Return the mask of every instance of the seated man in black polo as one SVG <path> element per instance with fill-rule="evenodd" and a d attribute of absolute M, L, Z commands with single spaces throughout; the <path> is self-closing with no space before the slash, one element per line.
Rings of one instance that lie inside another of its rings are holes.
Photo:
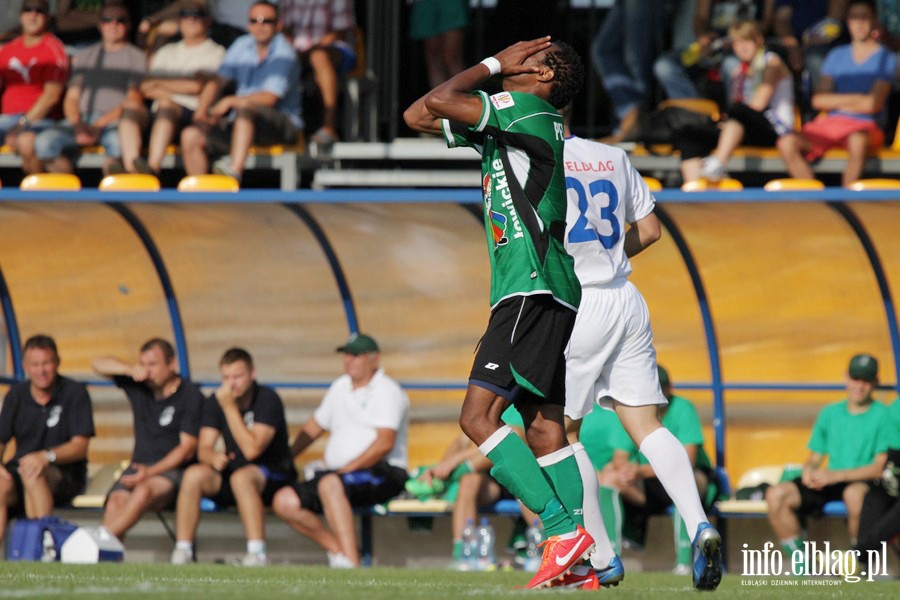
<path fill-rule="evenodd" d="M 247 552 L 241 561 L 242 566 L 262 566 L 268 564 L 264 533 L 264 507 L 270 505 L 276 491 L 297 478 L 288 443 L 288 433 L 282 400 L 274 390 L 257 384 L 252 357 L 245 349 L 231 348 L 225 352 L 220 361 L 222 384 L 204 403 L 197 452 L 198 464 L 189 467 L 185 474 L 177 503 L 176 545 L 171 558 L 173 564 L 184 564 L 193 560 L 193 544 L 200 516 L 201 497 L 211 497 L 218 506 L 237 506 L 247 539 Z M 220 436 L 224 439 L 224 452 L 217 450 L 216 445 Z"/>
<path fill-rule="evenodd" d="M 102 525 L 121 540 L 127 531 L 136 524 L 145 511 L 173 508 L 184 470 L 195 458 L 203 395 L 195 385 L 179 376 L 176 370 L 176 359 L 174 349 L 168 341 L 154 337 L 141 346 L 138 364 L 132 364 L 113 357 L 101 357 L 93 361 L 94 370 L 104 376 L 113 378 L 116 385 L 124 391 L 132 407 L 135 443 L 130 466 L 108 492 Z"/>
<path fill-rule="evenodd" d="M 11 439 L 15 439 L 16 451 L 11 461 L 0 467 L 0 542 L 4 537 L 10 507 L 15 517 L 40 518 L 51 514 L 54 507 L 67 503 L 85 488 L 89 438 L 95 435 L 90 398 L 84 385 L 58 374 L 60 361 L 55 341 L 47 335 L 35 335 L 27 340 L 23 348 L 23 366 L 28 379 L 13 386 L 6 396 L 0 411 L 0 458 Z"/>

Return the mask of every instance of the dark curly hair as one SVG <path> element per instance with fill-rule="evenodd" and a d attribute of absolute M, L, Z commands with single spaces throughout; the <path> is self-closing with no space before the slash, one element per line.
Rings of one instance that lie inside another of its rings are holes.
<path fill-rule="evenodd" d="M 585 76 L 583 64 L 577 52 L 566 42 L 554 42 L 556 48 L 547 52 L 544 59 L 544 64 L 555 72 L 553 88 L 547 101 L 556 108 L 560 109 L 571 103 L 583 86 Z"/>

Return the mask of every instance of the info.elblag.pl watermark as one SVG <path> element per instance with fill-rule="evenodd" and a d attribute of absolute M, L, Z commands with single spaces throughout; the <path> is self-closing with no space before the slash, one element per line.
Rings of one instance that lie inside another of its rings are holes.
<path fill-rule="evenodd" d="M 787 561 L 783 552 L 776 549 L 772 542 L 766 542 L 761 550 L 749 549 L 748 543 L 742 545 L 742 585 L 751 586 L 787 586 L 818 585 L 831 586 L 840 585 L 844 582 L 855 583 L 863 580 L 873 581 L 877 578 L 889 576 L 887 569 L 887 544 L 883 541 L 880 549 L 866 551 L 831 549 L 830 543 L 803 542 L 803 549 L 795 550 Z M 758 577 L 779 577 L 781 576 L 791 577 L 795 579 L 754 579 Z M 822 577 L 838 579 L 808 579 L 811 577 Z"/>

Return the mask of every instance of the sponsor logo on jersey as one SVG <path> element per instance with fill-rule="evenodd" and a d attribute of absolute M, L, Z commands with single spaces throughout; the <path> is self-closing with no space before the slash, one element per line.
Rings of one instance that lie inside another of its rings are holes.
<path fill-rule="evenodd" d="M 249 411 L 243 415 L 243 419 L 244 423 L 250 431 L 252 430 L 254 425 L 254 415 L 253 411 Z"/>
<path fill-rule="evenodd" d="M 495 248 L 499 246 L 504 246 L 508 243 L 508 239 L 505 234 L 507 225 L 507 217 L 501 213 L 491 210 L 489 212 L 491 223 L 491 227 Z"/>
<path fill-rule="evenodd" d="M 483 194 L 486 204 L 489 208 L 490 205 L 492 186 L 490 174 L 485 174 L 483 178 Z"/>
<path fill-rule="evenodd" d="M 46 424 L 48 428 L 53 428 L 59 423 L 62 411 L 62 406 L 55 405 L 50 408 Z"/>
<path fill-rule="evenodd" d="M 491 370 L 493 371 L 498 369 L 499 368 L 499 364 L 491 362 L 490 362 L 484 365 L 485 370 L 486 369 Z"/>
<path fill-rule="evenodd" d="M 159 420 L 159 424 L 161 427 L 165 427 L 169 426 L 172 422 L 174 417 L 175 411 L 175 406 L 167 406 L 160 415 Z"/>
<path fill-rule="evenodd" d="M 515 104 L 514 100 L 510 93 L 506 91 L 490 96 L 490 101 L 497 110 L 502 110 L 514 106 Z"/>
<path fill-rule="evenodd" d="M 491 174 L 492 182 L 490 186 L 491 191 L 497 191 L 502 201 L 500 206 L 507 211 L 509 216 L 508 221 L 510 221 L 514 231 L 512 235 L 513 239 L 516 239 L 524 237 L 520 220 L 512 200 L 507 178 L 503 164 L 502 159 L 495 159 L 492 164 Z M 490 202 L 486 209 L 491 213 L 492 223 L 495 227 L 494 235 L 495 247 L 506 244 L 509 238 L 505 237 L 507 223 L 507 218 L 503 214 L 503 243 L 501 244 L 498 239 L 496 230 L 497 222 L 493 216 L 500 213 L 492 210 Z"/>

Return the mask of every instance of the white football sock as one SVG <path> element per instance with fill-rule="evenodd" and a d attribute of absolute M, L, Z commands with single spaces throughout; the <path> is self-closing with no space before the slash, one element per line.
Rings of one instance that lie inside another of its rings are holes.
<path fill-rule="evenodd" d="M 615 554 L 604 525 L 599 504 L 599 486 L 597 474 L 582 444 L 577 441 L 572 447 L 582 480 L 584 490 L 583 497 L 583 516 L 585 528 L 594 539 L 596 549 L 590 560 L 592 565 L 596 569 L 602 569 L 608 567 Z"/>
<path fill-rule="evenodd" d="M 247 540 L 247 552 L 251 554 L 262 555 L 264 556 L 266 553 L 266 542 L 263 540 Z"/>
<path fill-rule="evenodd" d="M 666 427 L 661 427 L 647 435 L 640 446 L 640 451 L 648 460 L 655 474 L 672 500 L 684 520 L 688 534 L 693 539 L 700 524 L 708 521 L 701 503 L 693 470 L 687 453 L 680 441 Z"/>

